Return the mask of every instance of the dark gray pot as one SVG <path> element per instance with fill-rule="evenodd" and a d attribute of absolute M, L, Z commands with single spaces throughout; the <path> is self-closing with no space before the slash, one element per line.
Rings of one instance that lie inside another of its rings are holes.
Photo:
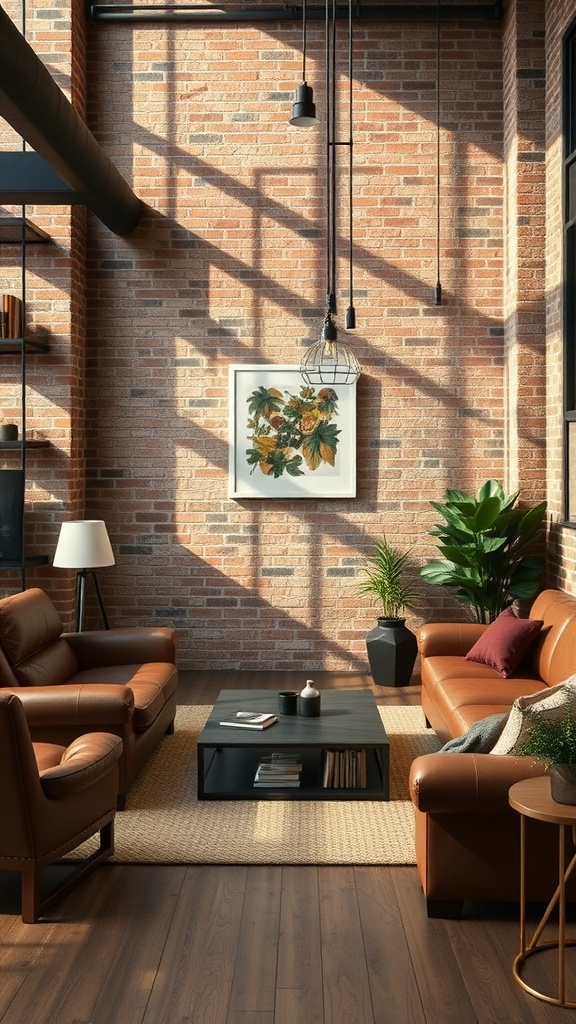
<path fill-rule="evenodd" d="M 417 653 L 417 643 L 415 635 L 405 624 L 405 619 L 401 618 L 390 619 L 379 616 L 377 626 L 369 632 L 366 638 L 366 644 L 371 673 L 374 681 L 377 685 L 390 686 L 408 686 L 412 674 Z"/>
<path fill-rule="evenodd" d="M 549 766 L 548 771 L 551 782 L 551 796 L 557 802 L 570 805 L 576 805 L 576 765 L 568 764 L 555 764 Z"/>

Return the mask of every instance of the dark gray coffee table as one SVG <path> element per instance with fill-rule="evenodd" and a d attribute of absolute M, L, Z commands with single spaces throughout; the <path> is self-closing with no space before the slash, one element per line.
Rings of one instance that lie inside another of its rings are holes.
<path fill-rule="evenodd" d="M 198 781 L 198 800 L 270 800 L 389 800 L 389 742 L 372 692 L 368 690 L 331 690 L 322 692 L 321 716 L 317 718 L 294 716 L 280 717 L 278 722 L 263 731 L 219 726 L 219 722 L 239 710 L 277 713 L 277 693 L 269 690 L 222 690 L 197 743 Z M 366 788 L 324 788 L 323 783 L 325 751 L 366 751 Z M 259 788 L 254 786 L 254 778 L 261 756 L 271 752 L 283 752 L 298 756 L 303 765 L 299 788 Z"/>

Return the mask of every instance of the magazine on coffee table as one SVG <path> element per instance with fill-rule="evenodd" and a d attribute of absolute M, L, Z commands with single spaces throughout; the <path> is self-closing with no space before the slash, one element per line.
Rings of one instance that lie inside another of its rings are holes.
<path fill-rule="evenodd" d="M 261 730 L 266 728 L 278 721 L 277 715 L 270 713 L 253 713 L 245 711 L 238 711 L 218 723 L 222 726 L 226 726 Z"/>

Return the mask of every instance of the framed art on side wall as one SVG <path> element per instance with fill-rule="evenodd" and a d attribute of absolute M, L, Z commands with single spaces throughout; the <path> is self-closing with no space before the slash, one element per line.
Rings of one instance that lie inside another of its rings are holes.
<path fill-rule="evenodd" d="M 229 498 L 352 498 L 356 496 L 356 385 L 310 385 L 305 382 L 297 366 L 253 365 L 231 365 L 229 371 L 230 407 L 229 443 Z"/>

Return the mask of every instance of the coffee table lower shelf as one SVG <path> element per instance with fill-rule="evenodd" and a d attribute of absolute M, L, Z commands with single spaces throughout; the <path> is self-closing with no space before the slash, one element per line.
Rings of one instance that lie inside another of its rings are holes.
<path fill-rule="evenodd" d="M 322 782 L 325 750 L 321 748 L 288 748 L 285 753 L 298 756 L 302 763 L 300 787 L 263 787 L 254 785 L 254 777 L 262 755 L 270 751 L 279 749 L 277 744 L 271 743 L 269 751 L 261 745 L 257 748 L 235 747 L 203 747 L 198 749 L 198 800 L 317 800 L 336 801 L 355 800 L 389 800 L 388 747 L 361 748 L 366 750 L 367 784 L 365 788 L 351 787 L 323 787 Z"/>

